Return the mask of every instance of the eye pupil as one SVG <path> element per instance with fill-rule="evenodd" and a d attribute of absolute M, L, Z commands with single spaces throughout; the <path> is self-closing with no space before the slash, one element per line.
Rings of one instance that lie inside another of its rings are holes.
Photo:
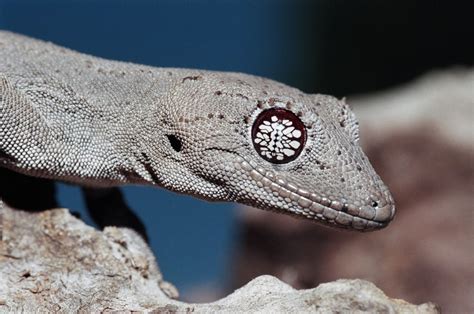
<path fill-rule="evenodd" d="M 304 125 L 298 117 L 290 111 L 282 108 L 274 108 L 263 111 L 256 119 L 252 128 L 252 140 L 254 147 L 259 155 L 264 159 L 270 162 L 277 164 L 287 163 L 297 158 L 304 147 L 306 139 L 306 130 Z"/>
<path fill-rule="evenodd" d="M 180 140 L 174 135 L 166 135 L 172 147 L 176 152 L 180 152 L 182 148 L 182 144 Z"/>

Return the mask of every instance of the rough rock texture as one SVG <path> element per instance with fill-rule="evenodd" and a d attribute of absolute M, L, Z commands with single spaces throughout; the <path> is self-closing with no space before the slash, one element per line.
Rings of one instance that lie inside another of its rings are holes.
<path fill-rule="evenodd" d="M 255 210 L 245 211 L 244 219 L 243 243 L 236 263 L 237 271 L 234 288 L 263 273 L 273 275 L 297 288 L 307 288 L 339 278 L 362 278 L 373 282 L 389 295 L 417 303 L 429 300 L 436 302 L 446 313 L 474 313 L 472 298 L 474 294 L 474 249 L 472 242 L 474 238 L 474 146 L 474 69 L 456 69 L 429 74 L 419 80 L 398 89 L 369 96 L 349 97 L 348 102 L 353 104 L 361 126 L 361 136 L 366 152 L 375 168 L 392 191 L 397 207 L 397 215 L 389 227 L 375 233 L 363 234 L 342 232 L 320 228 L 311 224 Z"/>
<path fill-rule="evenodd" d="M 173 286 L 163 281 L 154 257 L 142 239 L 132 230 L 117 228 L 107 228 L 102 232 L 93 229 L 71 215 L 64 209 L 56 209 L 38 213 L 31 213 L 14 210 L 2 205 L 3 225 L 3 239 L 0 243 L 0 312 L 58 312 L 69 313 L 79 311 L 86 312 L 115 311 L 196 312 L 309 312 L 373 312 L 394 313 L 398 312 L 425 313 L 435 313 L 439 311 L 434 304 L 411 305 L 405 301 L 387 298 L 374 284 L 361 280 L 341 280 L 321 285 L 317 288 L 298 291 L 270 275 L 257 278 L 225 298 L 210 304 L 187 304 L 169 298 L 176 293 Z"/>

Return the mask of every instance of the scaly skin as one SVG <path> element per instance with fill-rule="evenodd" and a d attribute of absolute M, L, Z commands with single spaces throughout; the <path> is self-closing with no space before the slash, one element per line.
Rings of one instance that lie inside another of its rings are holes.
<path fill-rule="evenodd" d="M 102 59 L 75 52 L 52 44 L 7 32 L 0 32 L 0 155 L 0 166 L 28 175 L 61 180 L 93 187 L 138 184 L 154 185 L 213 201 L 234 201 L 263 209 L 295 215 L 333 226 L 364 231 L 378 229 L 387 225 L 394 215 L 394 202 L 387 188 L 375 172 L 358 144 L 358 123 L 346 103 L 329 96 L 305 94 L 296 89 L 274 81 L 245 74 L 151 67 Z M 276 112 L 274 108 L 281 108 L 280 112 L 288 113 L 303 126 L 299 152 L 289 149 L 294 159 L 283 163 L 266 159 L 257 151 L 252 127 L 261 112 Z"/>

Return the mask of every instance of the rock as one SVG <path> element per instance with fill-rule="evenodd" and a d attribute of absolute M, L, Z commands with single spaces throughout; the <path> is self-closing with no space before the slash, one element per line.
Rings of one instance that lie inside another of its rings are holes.
<path fill-rule="evenodd" d="M 32 213 L 15 210 L 3 207 L 3 238 L 0 249 L 0 299 L 6 300 L 2 310 L 17 312 L 34 312 L 38 310 L 48 312 L 63 311 L 67 312 L 74 311 L 96 312 L 111 308 L 127 308 L 141 310 L 146 309 L 151 300 L 169 300 L 165 293 L 160 287 L 164 282 L 151 251 L 142 239 L 134 231 L 112 227 L 107 228 L 102 232 L 97 231 L 71 215 L 66 209 L 49 210 L 39 213 Z"/>
<path fill-rule="evenodd" d="M 452 143 L 460 148 L 470 148 L 472 153 L 472 144 L 474 140 L 474 130 L 472 122 L 474 115 L 474 68 L 455 68 L 450 70 L 431 72 L 412 82 L 391 90 L 368 95 L 348 97 L 349 103 L 353 105 L 360 122 L 363 144 L 368 147 L 373 146 L 372 142 L 379 139 L 382 141 L 388 137 L 403 131 L 408 131 L 412 133 L 419 132 L 438 139 L 442 142 Z"/>
<path fill-rule="evenodd" d="M 397 214 L 388 227 L 374 233 L 352 233 L 325 228 L 315 224 L 253 209 L 245 210 L 243 216 L 242 243 L 235 260 L 234 288 L 261 274 L 272 274 L 296 288 L 308 288 L 340 278 L 363 278 L 373 282 L 389 295 L 415 303 L 432 300 L 448 313 L 474 313 L 472 298 L 474 294 L 474 252 L 472 242 L 474 238 L 473 218 L 474 154 L 474 68 L 430 73 L 416 81 L 393 90 L 365 96 L 348 97 L 348 103 L 353 104 L 361 126 L 361 139 L 368 157 L 391 191 L 396 202 Z"/>
<path fill-rule="evenodd" d="M 363 280 L 343 280 L 322 284 L 316 288 L 304 290 L 296 290 L 272 276 L 264 275 L 257 278 L 227 297 L 210 304 L 209 311 L 219 310 L 231 312 L 263 312 L 274 313 L 278 312 L 291 313 L 300 313 L 305 312 L 324 313 L 347 312 L 355 313 L 360 312 L 407 313 L 439 313 L 439 309 L 433 303 L 428 303 L 416 306 L 401 300 L 390 299 L 379 289 L 371 283 Z M 212 307 L 218 303 L 218 307 Z"/>
<path fill-rule="evenodd" d="M 416 306 L 403 301 L 389 298 L 373 284 L 362 280 L 344 280 L 323 284 L 314 289 L 297 290 L 271 276 L 258 277 L 225 298 L 209 304 L 187 304 L 173 299 L 176 295 L 175 287 L 164 281 L 151 251 L 139 235 L 129 229 L 110 227 L 101 232 L 96 230 L 74 217 L 65 209 L 48 210 L 40 213 L 32 213 L 11 209 L 0 202 L 3 221 L 3 237 L 0 243 L 0 312 L 76 312 L 149 311 L 158 313 L 191 312 L 310 312 L 320 313 L 349 311 L 354 312 L 386 312 L 437 313 L 439 309 L 433 304 L 429 303 Z"/>

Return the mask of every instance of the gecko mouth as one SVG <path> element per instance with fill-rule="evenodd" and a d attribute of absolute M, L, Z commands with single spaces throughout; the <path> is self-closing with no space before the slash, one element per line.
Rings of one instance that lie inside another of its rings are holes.
<path fill-rule="evenodd" d="M 315 220 L 324 224 L 334 227 L 364 231 L 369 231 L 384 228 L 393 218 L 395 211 L 395 207 L 391 196 L 387 189 L 383 190 L 386 200 L 377 201 L 372 198 L 367 200 L 368 205 L 358 206 L 327 198 L 308 191 L 284 180 L 275 175 L 271 172 L 259 167 L 252 167 L 246 160 L 242 159 L 235 163 L 249 175 L 259 188 L 263 188 L 279 199 L 269 204 L 266 202 L 260 202 L 268 209 L 278 211 L 308 219 Z"/>

